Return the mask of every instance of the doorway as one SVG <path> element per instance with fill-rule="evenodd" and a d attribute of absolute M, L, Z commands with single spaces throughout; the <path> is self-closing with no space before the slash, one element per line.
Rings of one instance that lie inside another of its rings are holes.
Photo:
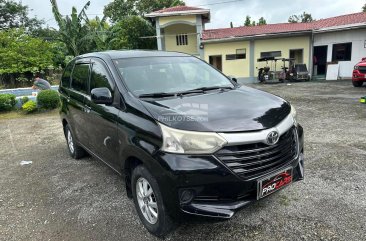
<path fill-rule="evenodd" d="M 299 64 L 303 64 L 303 49 L 294 49 L 290 50 L 290 58 L 295 60 L 295 63 Z"/>
<path fill-rule="evenodd" d="M 218 56 L 209 56 L 209 63 L 216 68 L 221 71 L 222 71 L 222 56 L 220 55 L 216 55 Z"/>
<path fill-rule="evenodd" d="M 327 65 L 327 58 L 328 46 L 317 46 L 313 48 L 315 49 L 314 50 L 313 63 L 314 67 L 313 69 L 314 71 L 313 75 L 315 76 L 320 75 L 326 75 Z"/>

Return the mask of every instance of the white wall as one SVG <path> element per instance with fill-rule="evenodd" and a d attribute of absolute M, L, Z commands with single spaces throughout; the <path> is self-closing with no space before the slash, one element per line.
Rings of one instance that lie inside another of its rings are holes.
<path fill-rule="evenodd" d="M 366 57 L 366 48 L 364 48 L 364 44 L 366 40 L 366 29 L 358 29 L 354 30 L 350 30 L 333 32 L 325 33 L 314 33 L 314 46 L 321 46 L 328 45 L 328 51 L 327 62 L 332 62 L 332 56 L 333 44 L 341 43 L 352 42 L 352 54 L 351 61 L 340 61 L 339 64 L 340 64 L 339 75 L 342 78 L 351 78 L 354 65 L 360 61 L 362 57 Z"/>

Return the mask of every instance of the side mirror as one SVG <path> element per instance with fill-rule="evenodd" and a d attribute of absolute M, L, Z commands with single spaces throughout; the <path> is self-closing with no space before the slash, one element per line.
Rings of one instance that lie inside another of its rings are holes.
<path fill-rule="evenodd" d="M 238 83 L 237 79 L 236 78 L 232 76 L 228 76 L 230 79 L 236 83 Z"/>
<path fill-rule="evenodd" d="M 113 98 L 111 93 L 109 89 L 105 87 L 101 87 L 103 88 L 95 88 L 91 90 L 91 100 L 96 104 L 102 104 L 109 105 L 113 103 Z"/>

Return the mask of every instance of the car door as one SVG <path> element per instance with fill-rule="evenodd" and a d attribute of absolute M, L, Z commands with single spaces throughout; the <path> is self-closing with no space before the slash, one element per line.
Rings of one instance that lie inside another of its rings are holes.
<path fill-rule="evenodd" d="M 118 168 L 117 163 L 117 152 L 118 148 L 117 121 L 119 110 L 115 105 L 95 104 L 91 99 L 89 94 L 85 101 L 85 108 L 89 109 L 87 126 L 88 130 L 88 139 L 91 145 L 91 150 L 94 154 L 114 168 Z M 92 89 L 97 88 L 105 87 L 109 89 L 114 97 L 116 87 L 114 79 L 113 79 L 107 66 L 102 60 L 96 58 L 92 59 L 90 83 L 90 93 Z"/>
<path fill-rule="evenodd" d="M 71 80 L 72 72 L 74 67 L 75 61 L 71 61 L 66 67 L 63 73 L 59 87 L 59 90 L 61 102 L 62 103 L 61 107 L 63 108 L 63 112 L 65 113 L 69 113 L 69 104 L 68 104 L 70 100 L 70 92 Z"/>
<path fill-rule="evenodd" d="M 69 109 L 69 120 L 71 128 L 76 139 L 79 143 L 89 148 L 86 120 L 87 109 L 85 109 L 84 102 L 88 92 L 88 86 L 90 74 L 90 59 L 83 59 L 76 62 L 72 72 L 70 91 L 68 91 L 68 95 L 69 95 L 67 100 Z"/>

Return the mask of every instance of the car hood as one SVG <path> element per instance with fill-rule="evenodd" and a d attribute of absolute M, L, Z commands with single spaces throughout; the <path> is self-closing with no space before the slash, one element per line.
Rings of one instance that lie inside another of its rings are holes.
<path fill-rule="evenodd" d="M 360 62 L 355 65 L 357 66 L 366 66 L 366 62 Z"/>
<path fill-rule="evenodd" d="M 141 102 L 151 114 L 155 120 L 170 127 L 178 129 L 194 131 L 235 132 L 242 132 L 266 129 L 273 127 L 280 123 L 284 118 L 290 114 L 291 107 L 287 102 L 280 98 L 265 92 L 242 86 L 242 87 L 222 92 L 220 91 L 215 91 L 204 94 L 199 94 L 174 98 L 142 99 Z"/>

